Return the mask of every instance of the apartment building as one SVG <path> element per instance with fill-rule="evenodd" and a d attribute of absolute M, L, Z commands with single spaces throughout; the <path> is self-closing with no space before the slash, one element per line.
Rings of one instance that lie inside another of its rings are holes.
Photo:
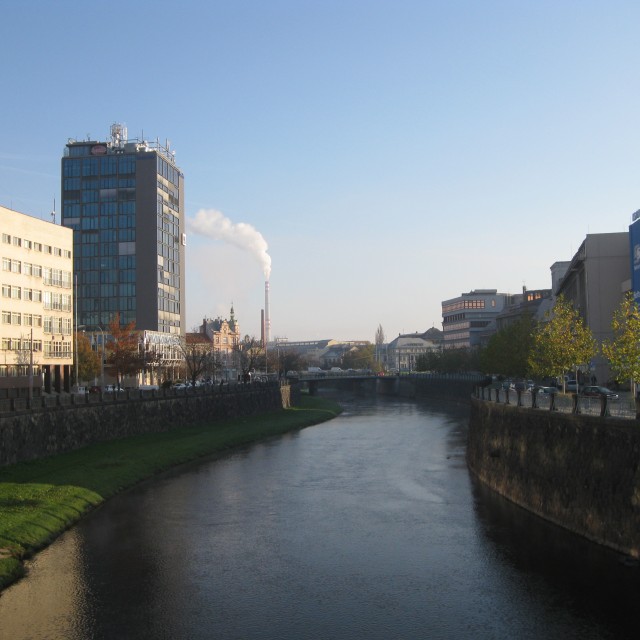
<path fill-rule="evenodd" d="M 70 229 L 0 206 L 1 235 L 0 246 L 1 267 L 0 276 L 1 291 L 0 302 L 0 396 L 23 395 L 43 389 L 47 392 L 70 391 L 73 359 L 73 235 Z"/>

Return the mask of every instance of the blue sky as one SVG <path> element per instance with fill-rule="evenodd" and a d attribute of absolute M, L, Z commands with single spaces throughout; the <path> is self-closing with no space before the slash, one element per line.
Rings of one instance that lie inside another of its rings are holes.
<path fill-rule="evenodd" d="M 294 0 L 106 2 L 3 0 L 0 34 L 3 45 L 0 158 L 0 204 L 46 219 L 59 195 L 59 161 L 67 138 L 106 139 L 113 121 L 126 124 L 130 137 L 169 140 L 185 177 L 187 219 L 194 219 L 200 210 L 217 210 L 233 224 L 249 224 L 266 240 L 272 268 L 270 280 L 272 336 L 293 339 L 372 339 L 380 323 L 388 337 L 441 325 L 441 301 L 481 287 L 511 292 L 550 286 L 550 264 L 571 258 L 587 233 L 626 231 L 632 213 L 639 208 L 640 3 L 618 1 Z M 190 232 L 187 251 L 187 329 L 205 317 L 227 316 L 232 301 L 243 332 L 259 336 L 260 311 L 264 306 L 264 274 L 259 260 L 236 244 Z"/>

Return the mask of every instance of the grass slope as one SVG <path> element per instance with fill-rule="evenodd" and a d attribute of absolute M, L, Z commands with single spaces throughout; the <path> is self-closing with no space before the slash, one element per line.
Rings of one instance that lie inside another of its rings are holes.
<path fill-rule="evenodd" d="M 24 574 L 22 560 L 48 544 L 87 513 L 111 496 L 151 476 L 178 464 L 209 454 L 329 420 L 340 413 L 340 406 L 327 400 L 303 396 L 299 406 L 269 414 L 211 424 L 198 424 L 190 428 L 97 444 L 76 451 L 46 459 L 0 468 L 0 590 Z"/>

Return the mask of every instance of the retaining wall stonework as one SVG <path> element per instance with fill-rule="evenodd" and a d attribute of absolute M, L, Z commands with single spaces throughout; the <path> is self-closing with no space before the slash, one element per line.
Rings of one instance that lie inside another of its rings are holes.
<path fill-rule="evenodd" d="M 0 466 L 51 456 L 77 449 L 95 443 L 150 433 L 163 432 L 178 428 L 185 428 L 204 421 L 212 422 L 279 410 L 297 403 L 297 389 L 277 385 L 255 386 L 220 393 L 165 395 L 160 392 L 151 398 L 141 396 L 118 401 L 65 404 L 34 411 L 17 412 L 0 417 Z"/>
<path fill-rule="evenodd" d="M 505 497 L 544 518 L 590 539 L 637 558 L 640 554 L 640 425 L 635 421 L 566 414 L 511 407 L 472 398 L 467 451 L 468 466 L 480 480 Z"/>

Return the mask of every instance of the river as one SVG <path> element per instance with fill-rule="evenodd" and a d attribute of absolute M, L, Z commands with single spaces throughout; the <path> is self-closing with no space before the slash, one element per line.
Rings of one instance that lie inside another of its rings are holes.
<path fill-rule="evenodd" d="M 28 563 L 28 576 L 5 591 L 0 598 L 0 638 L 15 640 L 240 639 L 244 640 L 437 639 L 600 639 L 637 637 L 638 568 L 626 566 L 617 555 L 544 522 L 487 491 L 469 474 L 464 460 L 468 407 L 384 398 L 344 397 L 345 413 L 330 422 L 175 469 L 110 500 Z"/>

